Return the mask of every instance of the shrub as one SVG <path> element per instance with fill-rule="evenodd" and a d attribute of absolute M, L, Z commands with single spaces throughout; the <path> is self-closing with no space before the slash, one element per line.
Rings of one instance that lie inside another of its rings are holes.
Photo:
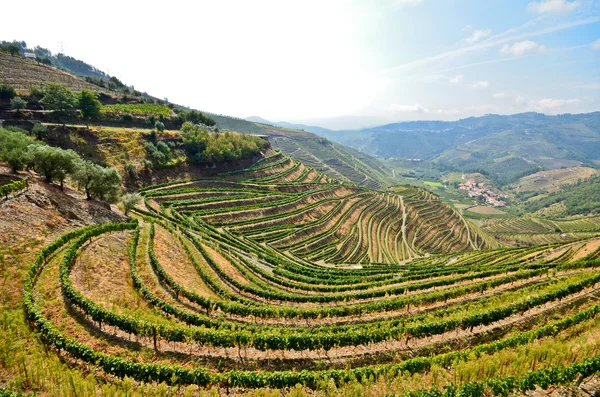
<path fill-rule="evenodd" d="M 160 121 L 157 121 L 155 124 L 156 131 L 157 130 L 162 132 L 163 130 L 164 132 L 165 127 L 164 123 Z"/>
<path fill-rule="evenodd" d="M 11 85 L 7 84 L 0 84 L 0 99 L 11 99 L 15 97 L 16 93 L 14 89 Z"/>
<path fill-rule="evenodd" d="M 28 146 L 34 143 L 30 137 L 19 131 L 13 131 L 4 129 L 0 129 L 0 160 L 5 161 L 8 163 L 14 173 L 15 173 L 23 169 L 25 165 L 29 162 Z"/>
<path fill-rule="evenodd" d="M 121 203 L 122 203 L 124 209 L 125 215 L 138 204 L 141 199 L 141 198 L 140 194 L 136 193 L 129 193 L 124 195 L 121 199 Z"/>
<path fill-rule="evenodd" d="M 125 122 L 129 122 L 133 121 L 133 116 L 130 114 L 124 114 L 121 118 L 121 120 Z"/>
<path fill-rule="evenodd" d="M 23 99 L 21 97 L 15 96 L 15 97 L 11 99 L 11 108 L 14 110 L 21 110 L 25 108 L 27 104 L 27 102 Z"/>
<path fill-rule="evenodd" d="M 128 177 L 133 180 L 137 179 L 138 175 L 137 176 L 137 171 L 135 165 L 131 163 L 127 163 L 125 166 L 125 171 Z"/>
<path fill-rule="evenodd" d="M 32 134 L 39 140 L 41 140 L 47 136 L 48 131 L 47 127 L 40 123 L 36 123 L 33 128 L 32 130 Z"/>

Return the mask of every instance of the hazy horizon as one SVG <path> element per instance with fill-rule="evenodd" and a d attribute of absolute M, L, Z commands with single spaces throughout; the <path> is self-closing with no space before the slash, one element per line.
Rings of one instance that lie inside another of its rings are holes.
<path fill-rule="evenodd" d="M 78 58 L 103 70 L 142 91 L 200 110 L 244 118 L 254 114 L 269 120 L 320 126 L 332 129 L 350 129 L 401 121 L 420 120 L 453 120 L 490 113 L 511 114 L 532 111 L 548 114 L 593 112 L 600 109 L 600 0 L 477 1 L 471 0 L 385 0 L 375 4 L 366 1 L 296 2 L 259 1 L 251 2 L 229 1 L 220 2 L 172 3 L 166 8 L 155 2 L 106 2 L 92 13 L 75 1 L 31 2 L 25 24 L 18 18 L 11 18 L 0 25 L 0 40 L 25 40 L 29 46 L 39 45 Z M 10 3 L 3 6 L 8 15 L 17 15 L 21 5 Z"/>

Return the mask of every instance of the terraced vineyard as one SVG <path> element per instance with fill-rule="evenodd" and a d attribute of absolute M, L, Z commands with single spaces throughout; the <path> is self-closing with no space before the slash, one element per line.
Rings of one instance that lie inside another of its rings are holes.
<path fill-rule="evenodd" d="M 49 83 L 57 83 L 76 91 L 79 91 L 83 89 L 110 94 L 109 90 L 103 89 L 84 80 L 78 78 L 71 74 L 50 66 L 41 65 L 32 60 L 26 59 L 20 56 L 12 56 L 8 54 L 0 52 L 0 83 L 9 84 L 20 92 L 28 92 L 31 86 L 39 86 L 40 82 Z"/>
<path fill-rule="evenodd" d="M 600 234 L 600 216 L 590 217 L 563 219 L 522 218 L 497 219 L 485 221 L 481 226 L 484 231 L 493 236 L 498 240 L 503 242 L 533 245 L 557 243 L 578 240 L 592 237 Z"/>
<path fill-rule="evenodd" d="M 600 318 L 599 289 L 600 239 L 513 249 L 493 249 L 497 243 L 426 191 L 410 187 L 378 192 L 337 181 L 278 152 L 243 170 L 217 178 L 174 182 L 141 189 L 145 200 L 135 211 L 132 223 L 106 224 L 72 231 L 40 251 L 25 282 L 24 305 L 26 315 L 44 343 L 73 364 L 85 363 L 108 374 L 142 381 L 219 387 L 225 392 L 249 388 L 293 388 L 298 384 L 312 389 L 327 390 L 354 385 L 385 384 L 383 394 L 423 388 L 418 395 L 460 395 L 506 394 L 568 381 L 600 371 L 597 346 Z"/>

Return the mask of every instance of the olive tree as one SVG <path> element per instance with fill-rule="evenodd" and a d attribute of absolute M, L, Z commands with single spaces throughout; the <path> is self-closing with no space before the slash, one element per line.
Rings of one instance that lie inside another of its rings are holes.
<path fill-rule="evenodd" d="M 30 159 L 28 150 L 28 146 L 33 144 L 35 142 L 23 133 L 18 131 L 13 131 L 4 129 L 0 129 L 0 160 L 7 162 L 14 174 L 23 169 Z"/>
<path fill-rule="evenodd" d="M 72 176 L 73 178 L 85 192 L 87 199 L 96 199 L 111 202 L 115 202 L 118 198 L 121 192 L 121 177 L 117 170 L 112 168 L 106 168 L 86 160 L 77 163 Z"/>
<path fill-rule="evenodd" d="M 81 161 L 78 155 L 72 150 L 65 150 L 55 147 L 44 145 L 29 146 L 29 155 L 34 166 L 35 171 L 43 175 L 46 182 L 59 181 L 62 190 L 66 176 L 74 172 L 77 164 Z"/>

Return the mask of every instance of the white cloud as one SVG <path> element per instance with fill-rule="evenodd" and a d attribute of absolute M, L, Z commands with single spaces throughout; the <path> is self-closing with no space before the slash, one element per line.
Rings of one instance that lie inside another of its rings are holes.
<path fill-rule="evenodd" d="M 483 29 L 479 30 L 475 30 L 471 35 L 471 36 L 466 39 L 465 40 L 469 43 L 474 43 L 480 40 L 481 39 L 486 37 L 490 35 L 492 31 L 491 29 Z"/>
<path fill-rule="evenodd" d="M 463 31 L 471 31 L 473 29 L 472 25 L 465 25 L 462 30 Z"/>
<path fill-rule="evenodd" d="M 418 103 L 413 104 L 415 105 L 406 105 L 394 104 L 390 105 L 385 108 L 388 111 L 400 113 L 429 113 L 429 109 Z"/>
<path fill-rule="evenodd" d="M 540 0 L 542 1 L 532 2 L 528 5 L 529 10 L 539 14 L 565 14 L 570 12 L 579 7 L 582 4 L 578 1 L 554 0 Z"/>
<path fill-rule="evenodd" d="M 487 81 L 480 81 L 471 85 L 472 88 L 477 89 L 484 89 L 489 87 L 489 82 Z"/>
<path fill-rule="evenodd" d="M 443 52 L 436 55 L 426 57 L 383 69 L 378 73 L 383 74 L 387 74 L 403 70 L 420 68 L 426 65 L 460 57 L 470 53 L 489 49 L 507 43 L 531 37 L 544 35 L 564 30 L 571 29 L 578 26 L 583 26 L 595 23 L 600 22 L 600 17 L 594 16 L 549 26 L 545 28 L 529 32 L 521 33 L 516 33 L 532 26 L 542 17 L 537 18 L 524 24 L 519 27 L 509 29 L 501 33 L 493 35 L 487 40 L 452 50 Z"/>
<path fill-rule="evenodd" d="M 521 96 L 517 96 L 516 98 L 515 96 L 515 101 L 517 104 L 521 104 L 525 103 L 525 98 Z"/>
<path fill-rule="evenodd" d="M 532 52 L 543 52 L 545 49 L 545 47 L 533 41 L 527 40 L 523 41 L 517 42 L 511 45 L 507 44 L 504 45 L 501 50 L 501 53 L 506 55 L 519 56 Z"/>
<path fill-rule="evenodd" d="M 547 98 L 537 101 L 532 102 L 533 107 L 537 107 L 543 109 L 553 109 L 567 105 L 572 104 L 578 103 L 581 101 L 579 98 L 565 99 L 558 99 Z"/>
<path fill-rule="evenodd" d="M 499 99 L 504 99 L 511 98 L 512 96 L 511 94 L 502 92 L 498 92 L 493 94 L 493 97 Z"/>
<path fill-rule="evenodd" d="M 594 50 L 600 50 L 600 39 L 599 39 L 595 41 L 591 44 L 591 48 Z"/>

